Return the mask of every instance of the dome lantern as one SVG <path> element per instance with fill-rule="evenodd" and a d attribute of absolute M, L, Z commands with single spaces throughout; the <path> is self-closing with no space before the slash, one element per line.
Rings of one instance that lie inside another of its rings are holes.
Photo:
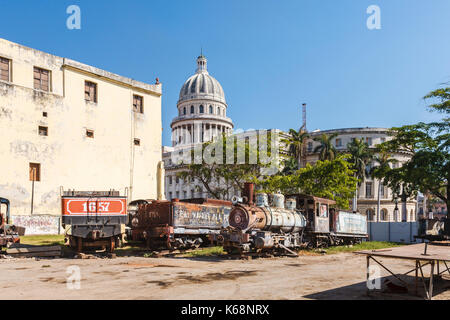
<path fill-rule="evenodd" d="M 196 73 L 204 73 L 208 74 L 207 67 L 207 61 L 206 57 L 205 57 L 201 54 L 197 59 L 197 68 Z"/>
<path fill-rule="evenodd" d="M 199 99 L 207 99 L 217 101 L 226 104 L 225 95 L 223 90 L 219 82 L 207 72 L 207 59 L 202 53 L 197 59 L 197 66 L 196 73 L 186 80 L 181 89 L 180 92 L 178 103 L 185 101 Z"/>

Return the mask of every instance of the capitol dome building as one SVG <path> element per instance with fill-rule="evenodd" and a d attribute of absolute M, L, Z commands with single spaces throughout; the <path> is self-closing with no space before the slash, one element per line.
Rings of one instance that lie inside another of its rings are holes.
<path fill-rule="evenodd" d="M 192 145 L 193 144 L 206 142 L 223 133 L 228 134 L 232 133 L 233 125 L 231 119 L 226 116 L 227 112 L 227 105 L 224 92 L 222 87 L 218 81 L 208 73 L 206 56 L 201 55 L 197 59 L 197 68 L 196 73 L 187 79 L 181 88 L 177 105 L 178 112 L 178 116 L 174 118 L 171 124 L 172 134 L 172 146 L 175 147 Z"/>
<path fill-rule="evenodd" d="M 190 150 L 196 145 L 210 141 L 223 134 L 232 134 L 233 128 L 234 127 L 231 119 L 227 117 L 227 105 L 224 91 L 220 83 L 208 73 L 206 57 L 201 54 L 197 59 L 197 68 L 195 74 L 189 77 L 184 83 L 181 88 L 177 105 L 178 115 L 171 121 L 172 137 L 172 147 L 164 146 L 162 152 L 162 157 L 164 162 L 165 172 L 164 195 L 169 200 L 176 198 L 181 199 L 208 197 L 208 194 L 200 182 L 193 179 L 188 181 L 179 178 L 177 174 L 185 169 L 185 166 L 172 161 L 172 155 L 178 155 L 180 151 L 185 151 Z"/>

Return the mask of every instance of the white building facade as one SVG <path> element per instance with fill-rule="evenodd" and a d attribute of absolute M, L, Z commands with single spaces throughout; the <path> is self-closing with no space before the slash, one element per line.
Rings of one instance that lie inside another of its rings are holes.
<path fill-rule="evenodd" d="M 408 199 L 406 203 L 406 212 L 402 215 L 402 206 L 401 199 L 398 199 L 397 205 L 393 200 L 392 190 L 382 185 L 382 181 L 370 177 L 365 179 L 358 190 L 357 210 L 361 213 L 366 214 L 369 221 L 390 222 L 400 222 L 404 220 L 408 222 L 416 221 L 417 217 L 417 203 L 416 199 Z M 347 144 L 351 143 L 353 139 L 363 139 L 369 146 L 369 148 L 375 148 L 375 146 L 393 138 L 388 133 L 390 129 L 382 128 L 365 128 L 357 128 L 335 129 L 322 131 L 317 130 L 310 133 L 311 137 L 307 142 L 307 162 L 314 163 L 319 159 L 318 153 L 314 153 L 315 148 L 321 144 L 313 139 L 323 134 L 330 135 L 336 133 L 338 134 L 332 142 L 337 151 L 344 153 L 347 151 Z M 391 156 L 398 161 L 390 166 L 394 167 L 400 166 L 410 159 L 410 155 L 406 153 L 396 153 Z M 377 216 L 378 189 L 381 182 L 380 211 L 379 216 Z M 399 211 L 395 210 L 396 206 Z"/>

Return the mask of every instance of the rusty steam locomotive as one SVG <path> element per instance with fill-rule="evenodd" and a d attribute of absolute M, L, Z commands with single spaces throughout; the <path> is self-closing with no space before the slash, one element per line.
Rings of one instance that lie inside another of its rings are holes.
<path fill-rule="evenodd" d="M 209 243 L 209 235 L 215 234 L 220 232 L 221 228 L 228 226 L 228 218 L 231 208 L 232 203 L 228 201 L 200 198 L 183 200 L 173 199 L 172 201 L 156 200 L 141 200 L 130 204 L 129 216 L 129 227 L 128 238 L 134 241 L 141 241 L 145 242 L 147 247 L 153 249 L 186 249 L 197 248 Z"/>
<path fill-rule="evenodd" d="M 243 198 L 234 197 L 233 206 L 229 216 L 229 226 L 221 230 L 220 234 L 213 235 L 215 241 L 222 245 L 227 252 L 259 252 L 270 251 L 276 253 L 284 253 L 297 254 L 293 251 L 305 247 L 320 247 L 333 245 L 357 243 L 367 238 L 367 224 L 366 217 L 357 213 L 337 212 L 329 206 L 335 204 L 333 200 L 304 195 L 292 195 L 285 201 L 284 196 L 280 194 L 273 195 L 272 203 L 269 207 L 268 195 L 261 193 L 256 195 L 256 203 L 253 202 L 253 184 L 248 183 L 245 187 L 245 194 Z"/>
<path fill-rule="evenodd" d="M 254 185 L 247 182 L 243 198 L 234 197 L 232 202 L 205 198 L 166 201 L 162 200 L 140 200 L 129 204 L 129 227 L 128 238 L 137 241 L 145 242 L 150 249 L 188 249 L 210 244 L 222 245 L 226 251 L 255 252 L 269 251 L 294 254 L 294 250 L 304 247 L 322 247 L 360 242 L 367 237 L 367 221 L 364 215 L 335 210 L 332 206 L 336 201 L 305 195 L 288 195 L 286 202 L 284 196 L 280 194 L 271 195 L 271 206 L 268 195 L 261 193 L 254 195 Z"/>

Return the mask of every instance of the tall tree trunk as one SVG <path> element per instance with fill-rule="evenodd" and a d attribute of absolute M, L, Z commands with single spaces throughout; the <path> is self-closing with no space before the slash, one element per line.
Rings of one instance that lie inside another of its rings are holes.
<path fill-rule="evenodd" d="M 447 197 L 446 199 L 447 219 L 450 219 L 450 210 L 449 212 L 450 208 L 450 187 L 447 183 Z"/>
<path fill-rule="evenodd" d="M 427 205 L 427 193 L 426 191 L 423 195 L 423 206 L 422 204 L 423 210 L 423 215 L 426 220 L 428 218 Z"/>
<path fill-rule="evenodd" d="M 401 197 L 402 205 L 402 222 L 407 222 L 407 197 L 403 189 Z"/>
<path fill-rule="evenodd" d="M 381 190 L 381 180 L 379 180 L 378 183 L 378 191 L 377 208 L 377 217 L 376 221 L 379 222 L 380 210 L 380 206 Z"/>

